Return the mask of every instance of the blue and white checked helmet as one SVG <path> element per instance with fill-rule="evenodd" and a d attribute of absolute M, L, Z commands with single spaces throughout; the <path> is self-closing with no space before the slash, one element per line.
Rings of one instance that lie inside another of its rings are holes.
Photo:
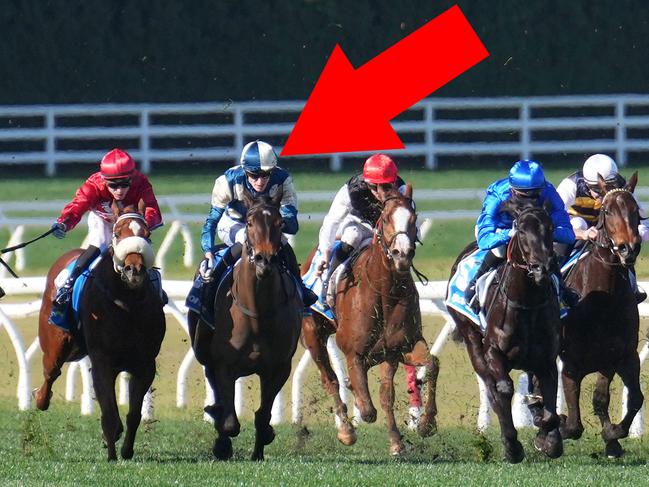
<path fill-rule="evenodd" d="M 240 161 L 241 165 L 245 171 L 254 174 L 263 171 L 268 172 L 277 166 L 278 157 L 271 145 L 258 139 L 245 145 L 242 151 Z"/>

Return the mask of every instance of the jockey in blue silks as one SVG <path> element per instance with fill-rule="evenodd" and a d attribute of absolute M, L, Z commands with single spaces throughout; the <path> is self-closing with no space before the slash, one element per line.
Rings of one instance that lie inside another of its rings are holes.
<path fill-rule="evenodd" d="M 476 293 L 475 287 L 477 279 L 505 258 L 507 245 L 514 234 L 513 219 L 510 214 L 500 210 L 501 203 L 509 199 L 521 201 L 532 201 L 541 206 L 548 200 L 552 208 L 550 215 L 554 225 L 555 252 L 559 259 L 564 258 L 575 241 L 575 235 L 563 202 L 553 185 L 547 181 L 539 163 L 531 160 L 520 160 L 513 165 L 509 173 L 509 177 L 494 182 L 487 189 L 481 213 L 477 220 L 476 231 L 478 247 L 483 250 L 492 250 L 486 254 L 475 275 L 469 283 L 465 292 L 466 303 L 470 303 Z M 556 261 L 554 272 L 560 282 L 561 296 L 567 305 L 573 306 L 580 297 L 572 290 L 564 287 L 561 280 L 559 265 Z"/>
<path fill-rule="evenodd" d="M 278 157 L 272 146 L 265 142 L 257 140 L 247 144 L 242 150 L 240 164 L 229 169 L 222 175 L 216 179 L 212 194 L 210 211 L 202 230 L 201 243 L 205 258 L 200 267 L 200 275 L 206 281 L 217 280 L 228 265 L 232 265 L 239 259 L 245 239 L 246 222 L 245 217 L 247 210 L 242 200 L 244 188 L 254 197 L 266 195 L 272 197 L 281 191 L 280 213 L 284 221 L 282 233 L 294 235 L 298 232 L 297 207 L 297 198 L 290 173 L 277 165 Z M 317 300 L 317 296 L 308 288 L 303 285 L 296 257 L 290 245 L 284 241 L 278 255 L 286 267 L 302 286 L 302 295 L 305 306 L 310 306 Z M 215 233 L 228 247 L 226 254 L 217 262 L 215 258 Z"/>

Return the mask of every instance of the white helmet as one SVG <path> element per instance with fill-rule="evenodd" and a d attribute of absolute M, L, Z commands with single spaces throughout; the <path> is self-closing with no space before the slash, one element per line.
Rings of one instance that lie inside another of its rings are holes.
<path fill-rule="evenodd" d="M 583 166 L 583 172 L 584 178 L 589 185 L 596 185 L 598 182 L 598 173 L 605 181 L 610 182 L 614 180 L 618 173 L 618 169 L 614 160 L 609 156 L 602 154 L 596 154 L 589 157 L 585 162 Z"/>
<path fill-rule="evenodd" d="M 255 174 L 261 171 L 266 172 L 270 171 L 276 167 L 278 158 L 271 144 L 258 140 L 246 144 L 241 153 L 240 162 L 246 172 L 249 172 Z"/>

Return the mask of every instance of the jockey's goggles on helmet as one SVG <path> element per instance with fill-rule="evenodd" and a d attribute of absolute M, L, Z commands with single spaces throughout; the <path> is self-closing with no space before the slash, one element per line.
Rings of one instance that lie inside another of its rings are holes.
<path fill-rule="evenodd" d="M 121 179 L 119 180 L 110 180 L 106 182 L 106 185 L 111 189 L 128 188 L 131 184 L 131 180 L 129 179 Z"/>
<path fill-rule="evenodd" d="M 518 189 L 512 188 L 512 193 L 516 195 L 516 196 L 520 198 L 533 199 L 538 199 L 541 193 L 541 189 L 536 188 L 532 189 Z"/>
<path fill-rule="evenodd" d="M 373 191 L 377 191 L 380 186 L 383 190 L 388 190 L 389 188 L 393 186 L 393 184 L 391 183 L 382 183 L 378 184 L 372 183 L 366 183 L 368 188 Z"/>
<path fill-rule="evenodd" d="M 602 190 L 597 183 L 586 182 L 589 189 L 594 193 L 600 196 L 603 196 Z M 616 178 L 608 178 L 605 182 L 606 191 L 610 191 L 616 187 Z"/>
<path fill-rule="evenodd" d="M 261 170 L 254 173 L 250 172 L 246 172 L 247 177 L 248 177 L 253 180 L 264 179 L 266 179 L 270 177 L 271 173 L 270 171 L 263 171 Z"/>

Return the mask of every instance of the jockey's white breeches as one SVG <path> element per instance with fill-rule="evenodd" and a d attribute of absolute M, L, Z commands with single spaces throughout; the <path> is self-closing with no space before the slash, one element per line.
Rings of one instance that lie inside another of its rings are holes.
<path fill-rule="evenodd" d="M 244 222 L 238 221 L 233 219 L 225 213 L 224 213 L 219 221 L 217 228 L 217 234 L 220 240 L 229 247 L 238 242 L 242 244 L 245 242 L 245 228 L 246 226 Z"/>
<path fill-rule="evenodd" d="M 113 226 L 111 223 L 107 222 L 92 211 L 88 213 L 87 225 L 88 223 L 88 229 L 87 244 L 100 248 L 106 248 L 112 244 L 112 232 Z"/>
<path fill-rule="evenodd" d="M 589 224 L 586 221 L 586 220 L 579 216 L 573 216 L 570 218 L 570 222 L 574 230 L 586 230 L 589 228 Z"/>
<path fill-rule="evenodd" d="M 350 246 L 356 249 L 365 240 L 373 237 L 373 230 L 371 226 L 356 216 L 349 214 L 342 221 L 339 228 L 340 240 Z"/>
<path fill-rule="evenodd" d="M 507 245 L 501 245 L 503 246 L 496 247 L 490 250 L 497 257 L 501 259 L 506 257 L 506 253 Z M 476 226 L 478 225 L 474 226 L 474 234 L 477 240 L 478 231 L 478 227 Z"/>

